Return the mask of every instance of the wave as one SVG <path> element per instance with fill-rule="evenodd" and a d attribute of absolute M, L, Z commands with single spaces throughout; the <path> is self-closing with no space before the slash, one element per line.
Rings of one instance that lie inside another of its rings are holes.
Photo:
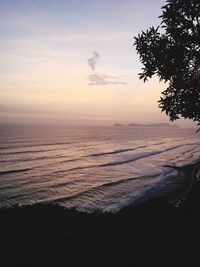
<path fill-rule="evenodd" d="M 124 164 L 131 162 L 136 161 L 143 158 L 155 155 L 160 153 L 162 152 L 143 152 L 145 153 L 140 153 L 136 155 L 133 157 L 129 158 L 125 160 L 120 160 L 114 161 L 107 163 L 99 165 L 99 167 L 103 167 L 112 166 Z"/>
<path fill-rule="evenodd" d="M 32 153 L 30 154 L 35 153 L 47 152 L 59 150 L 61 149 L 49 149 L 47 150 L 33 150 L 19 151 L 10 152 L 6 152 L 6 155 L 10 155 L 24 154 L 28 154 Z M 5 155 L 5 152 L 0 152 L 0 154 L 1 154 Z"/>
<path fill-rule="evenodd" d="M 107 163 L 99 165 L 99 167 L 104 167 L 118 165 L 124 164 L 135 161 L 139 160 L 143 158 L 150 157 L 156 155 L 173 150 L 178 148 L 183 147 L 187 145 L 194 145 L 198 143 L 192 143 L 188 144 L 183 144 L 179 145 L 164 149 L 165 150 L 160 150 L 156 151 L 146 152 L 140 153 L 134 156 L 124 160 L 125 159 L 114 161 Z"/>
<path fill-rule="evenodd" d="M 121 149 L 112 151 L 99 153 L 90 154 L 89 156 L 95 157 L 100 156 L 114 154 L 122 153 L 126 152 L 133 151 L 140 148 L 144 148 L 147 146 L 141 146 L 133 148 Z"/>
<path fill-rule="evenodd" d="M 62 163 L 73 162 L 80 160 L 80 158 L 75 158 L 77 159 L 70 159 L 58 162 L 58 163 Z"/>
<path fill-rule="evenodd" d="M 71 171 L 79 170 L 93 168 L 99 167 L 99 165 L 91 165 L 87 166 L 80 166 L 68 169 L 55 171 L 51 173 L 54 174 L 63 173 Z"/>
<path fill-rule="evenodd" d="M 71 142 L 60 142 L 56 143 L 49 143 L 37 144 L 37 148 L 38 147 L 45 146 L 49 146 L 62 145 L 71 144 Z M 16 148 L 16 147 L 11 146 L 3 147 L 5 146 L 1 147 L 0 148 L 2 150 L 4 150 Z M 35 147 L 36 146 L 35 144 L 31 144 L 31 145 L 20 146 L 20 148 L 33 147 Z"/>
<path fill-rule="evenodd" d="M 69 185 L 76 185 L 78 181 L 79 182 L 83 180 L 81 179 L 75 179 L 71 181 L 68 181 L 64 182 L 51 185 L 51 188 L 62 188 Z"/>
<path fill-rule="evenodd" d="M 4 171 L 0 171 L 0 177 L 2 175 L 14 173 L 23 172 L 30 171 L 33 169 L 31 168 L 25 168 L 23 169 L 17 169 Z"/>
<path fill-rule="evenodd" d="M 51 158 L 55 158 L 53 157 L 49 157 L 45 156 L 43 157 L 32 158 L 28 158 L 21 160 L 23 159 L 15 159 L 7 160 L 9 159 L 2 160 L 0 161 L 1 163 L 6 162 L 16 163 L 18 162 L 22 163 L 23 162 L 29 162 L 41 160 L 45 160 Z"/>
<path fill-rule="evenodd" d="M 56 155 L 52 156 L 46 156 L 33 158 L 29 158 L 23 159 L 19 158 L 8 160 L 10 159 L 0 160 L 0 162 L 4 163 L 2 162 L 10 162 L 14 163 L 18 162 L 22 163 L 23 162 L 29 162 L 42 160 L 57 159 L 66 158 L 66 156 L 62 155 Z M 72 162 L 77 160 L 79 159 L 71 159 L 67 160 L 59 161 L 56 163 Z M 39 167 L 37 168 L 45 166 L 54 165 L 55 163 L 54 161 L 53 163 L 49 163 L 37 166 Z"/>
<path fill-rule="evenodd" d="M 55 171 L 51 173 L 53 174 L 64 173 L 68 172 L 72 172 L 78 170 L 90 169 L 95 168 L 99 168 L 112 166 L 126 164 L 130 162 L 133 162 L 141 159 L 150 157 L 156 155 L 161 154 L 165 152 L 189 145 L 194 145 L 197 143 L 191 143 L 189 144 L 183 144 L 175 146 L 161 150 L 145 152 L 138 153 L 125 159 L 122 159 L 106 163 L 102 164 L 89 165 L 85 166 L 77 166 L 72 168 L 61 170 Z M 68 162 L 72 161 L 73 162 L 80 160 L 82 158 L 78 158 L 76 159 L 68 160 L 59 162 L 59 163 Z M 172 160 L 179 157 L 175 156 L 177 157 L 173 157 Z M 53 165 L 51 164 L 46 164 L 49 165 Z M 123 152 L 125 150 L 124 148 Z M 101 154 L 99 153 L 98 153 L 99 155 Z M 122 150 L 117 150 L 120 151 Z M 96 154 L 97 156 L 97 153 Z"/>
<path fill-rule="evenodd" d="M 73 194 L 69 196 L 64 197 L 55 199 L 53 199 L 53 202 L 63 202 L 65 201 L 74 199 L 78 197 L 90 194 L 92 194 L 98 191 L 104 190 L 105 188 L 114 187 L 118 185 L 126 183 L 130 181 L 134 181 L 138 180 L 154 178 L 154 177 L 158 177 L 161 173 L 162 172 L 157 172 L 159 173 L 153 174 L 140 176 L 125 178 L 127 179 L 122 179 L 106 183 L 95 186 L 83 191 Z M 68 183 L 69 182 L 65 183 L 68 184 Z M 59 187 L 59 184 L 58 185 Z"/>

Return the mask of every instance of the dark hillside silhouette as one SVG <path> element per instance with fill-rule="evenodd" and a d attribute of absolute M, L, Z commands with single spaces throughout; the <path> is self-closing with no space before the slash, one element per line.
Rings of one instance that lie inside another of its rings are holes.
<path fill-rule="evenodd" d="M 159 80 L 167 83 L 167 89 L 162 92 L 162 96 L 159 101 L 159 106 L 169 117 L 171 121 L 178 119 L 181 117 L 191 119 L 200 125 L 200 0 L 167 0 L 165 6 L 162 7 L 161 24 L 156 28 L 152 27 L 135 37 L 135 42 L 134 44 L 140 57 L 140 60 L 143 65 L 142 71 L 138 76 L 145 81 L 153 76 L 154 74 L 158 76 Z"/>

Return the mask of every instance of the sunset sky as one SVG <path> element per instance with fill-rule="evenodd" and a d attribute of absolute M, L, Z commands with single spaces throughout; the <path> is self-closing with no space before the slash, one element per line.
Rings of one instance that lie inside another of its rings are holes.
<path fill-rule="evenodd" d="M 161 8 L 164 4 L 165 0 L 124 0 L 27 0 L 0 0 L 0 122 L 49 122 L 77 124 L 110 124 L 114 122 L 140 122 L 144 123 L 155 122 L 167 122 L 168 118 L 158 110 L 157 100 L 159 100 L 160 93 L 166 87 L 155 78 L 145 84 L 137 78 L 140 68 L 139 58 L 133 46 L 133 37 L 150 26 L 157 26 L 161 21 L 157 18 L 161 13 Z"/>

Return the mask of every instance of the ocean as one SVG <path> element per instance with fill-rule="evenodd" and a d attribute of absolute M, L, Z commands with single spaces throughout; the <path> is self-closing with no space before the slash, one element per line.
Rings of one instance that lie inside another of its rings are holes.
<path fill-rule="evenodd" d="M 107 126 L 63 126 L 0 124 L 0 207 L 16 205 L 23 205 L 39 203 L 54 203 L 69 208 L 74 207 L 79 210 L 88 212 L 99 211 L 116 212 L 124 207 L 152 196 L 166 194 L 173 188 L 179 187 L 188 178 L 179 171 L 182 167 L 196 163 L 200 160 L 200 143 L 199 134 L 193 129 L 185 129 L 177 127 Z"/>

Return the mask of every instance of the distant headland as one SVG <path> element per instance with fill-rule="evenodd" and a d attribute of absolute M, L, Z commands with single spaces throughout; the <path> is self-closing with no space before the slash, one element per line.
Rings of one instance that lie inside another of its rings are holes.
<path fill-rule="evenodd" d="M 176 125 L 172 125 L 168 123 L 160 123 L 144 124 L 132 123 L 125 125 L 126 124 L 116 123 L 112 125 L 115 126 L 127 126 L 142 127 L 180 127 Z"/>

